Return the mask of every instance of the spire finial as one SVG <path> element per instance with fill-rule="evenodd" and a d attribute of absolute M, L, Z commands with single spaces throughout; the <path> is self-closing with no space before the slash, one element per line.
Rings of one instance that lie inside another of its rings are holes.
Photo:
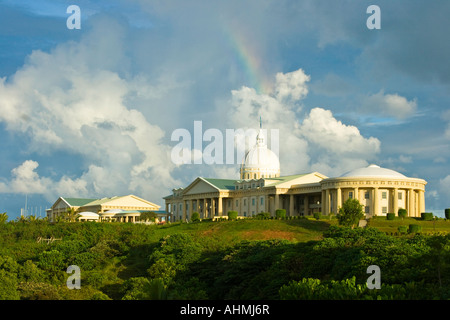
<path fill-rule="evenodd" d="M 260 118 L 260 129 L 262 129 L 262 124 L 261 115 Z"/>

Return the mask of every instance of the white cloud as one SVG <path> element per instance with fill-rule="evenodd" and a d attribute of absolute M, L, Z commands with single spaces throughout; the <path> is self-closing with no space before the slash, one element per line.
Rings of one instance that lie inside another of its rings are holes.
<path fill-rule="evenodd" d="M 226 110 L 227 123 L 238 128 L 257 128 L 257 119 L 262 116 L 264 129 L 279 129 L 279 150 L 282 175 L 292 174 L 311 171 L 317 171 L 330 175 L 340 174 L 350 169 L 366 165 L 368 159 L 374 159 L 380 150 L 380 141 L 373 137 L 365 138 L 355 126 L 346 125 L 334 118 L 331 111 L 320 108 L 313 108 L 301 122 L 299 118 L 298 105 L 308 92 L 307 83 L 311 78 L 300 69 L 286 74 L 277 74 L 277 86 L 273 95 L 263 94 L 258 94 L 254 89 L 243 87 L 239 90 L 232 91 L 231 107 Z"/>
<path fill-rule="evenodd" d="M 60 181 L 55 181 L 48 177 L 40 177 L 37 170 L 39 163 L 32 160 L 26 160 L 17 167 L 11 170 L 11 179 L 0 183 L 0 192 L 3 193 L 39 194 L 44 196 L 49 201 L 54 201 L 57 196 L 76 194 L 85 197 L 89 196 L 86 181 L 82 179 L 76 179 L 74 180 L 66 176 L 61 177 Z"/>
<path fill-rule="evenodd" d="M 302 69 L 291 72 L 285 74 L 281 73 L 276 73 L 275 93 L 277 100 L 282 101 L 286 99 L 298 100 L 304 98 L 308 93 L 308 88 L 305 84 L 310 80 L 310 76 L 306 75 Z"/>
<path fill-rule="evenodd" d="M 389 116 L 393 117 L 397 119 L 404 119 L 412 115 L 416 112 L 417 108 L 417 99 L 413 99 L 409 101 L 404 97 L 397 94 L 386 94 L 382 91 L 364 98 L 362 103 L 363 111 L 367 113 L 384 116 Z"/>
<path fill-rule="evenodd" d="M 50 52 L 34 51 L 28 58 L 26 64 L 13 75 L 7 82 L 5 78 L 0 81 L 0 121 L 5 123 L 7 130 L 23 133 L 29 136 L 31 143 L 27 147 L 30 152 L 58 152 L 62 150 L 81 156 L 83 163 L 79 163 L 83 171 L 80 176 L 74 179 L 64 177 L 59 181 L 39 177 L 35 170 L 38 164 L 34 161 L 27 161 L 12 171 L 13 177 L 10 183 L 11 188 L 18 192 L 40 193 L 54 196 L 52 185 L 59 185 L 64 195 L 79 196 L 116 195 L 122 193 L 134 192 L 153 200 L 165 195 L 164 187 L 169 189 L 179 182 L 170 175 L 175 166 L 170 160 L 170 146 L 162 143 L 165 133 L 161 127 L 145 117 L 142 112 L 125 103 L 128 96 L 135 96 L 141 91 L 149 94 L 152 86 L 142 78 L 126 77 L 119 72 L 127 61 L 124 56 L 123 30 L 118 24 L 103 21 L 78 43 L 69 42 L 58 46 Z M 158 181 L 159 187 L 154 194 L 142 194 L 153 181 Z"/>

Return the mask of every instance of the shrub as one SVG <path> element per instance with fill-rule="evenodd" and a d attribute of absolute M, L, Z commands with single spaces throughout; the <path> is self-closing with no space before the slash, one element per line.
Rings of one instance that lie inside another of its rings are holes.
<path fill-rule="evenodd" d="M 237 219 L 238 216 L 238 212 L 236 211 L 228 211 L 228 218 L 229 220 L 233 220 Z"/>
<path fill-rule="evenodd" d="M 349 198 L 350 199 L 346 200 L 341 208 L 339 208 L 339 213 L 337 216 L 340 225 L 345 226 L 352 227 L 358 226 L 359 220 L 364 218 L 363 207 L 357 199 L 353 199 Z"/>
<path fill-rule="evenodd" d="M 41 269 L 52 272 L 64 270 L 64 268 L 66 264 L 63 254 L 56 250 L 52 250 L 48 251 L 45 251 L 40 254 L 39 253 L 37 264 Z"/>
<path fill-rule="evenodd" d="M 425 212 L 421 213 L 421 216 L 422 220 L 428 221 L 433 220 L 433 213 L 431 212 Z"/>
<path fill-rule="evenodd" d="M 388 221 L 389 220 L 394 220 L 395 216 L 395 214 L 393 213 L 387 213 L 386 217 Z"/>
<path fill-rule="evenodd" d="M 286 210 L 284 209 L 277 209 L 275 213 L 276 214 L 276 218 L 278 219 L 287 217 L 286 216 Z"/>
<path fill-rule="evenodd" d="M 422 228 L 420 225 L 414 224 L 410 224 L 409 227 L 408 232 L 411 233 L 417 233 L 421 232 Z"/>
<path fill-rule="evenodd" d="M 197 212 L 193 212 L 191 217 L 191 221 L 193 222 L 197 222 L 200 221 L 200 214 Z"/>
<path fill-rule="evenodd" d="M 402 208 L 401 208 L 399 209 L 398 210 L 398 217 L 402 218 L 402 219 L 406 217 L 407 217 L 407 210 Z"/>
<path fill-rule="evenodd" d="M 445 217 L 446 219 L 450 219 L 450 208 L 446 208 L 445 211 Z"/>
<path fill-rule="evenodd" d="M 399 233 L 404 234 L 408 232 L 408 227 L 403 225 L 401 226 L 399 226 L 398 229 Z"/>
<path fill-rule="evenodd" d="M 256 217 L 258 219 L 268 219 L 270 217 L 270 213 L 268 212 L 261 212 L 257 214 Z"/>
<path fill-rule="evenodd" d="M 321 217 L 321 213 L 319 212 L 315 212 L 314 211 L 313 216 L 316 220 L 319 220 Z"/>

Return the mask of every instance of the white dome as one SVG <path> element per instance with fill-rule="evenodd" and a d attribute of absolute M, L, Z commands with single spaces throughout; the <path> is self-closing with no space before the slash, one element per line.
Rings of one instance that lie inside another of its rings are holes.
<path fill-rule="evenodd" d="M 267 145 L 265 144 L 261 134 L 258 134 L 257 138 L 257 142 L 246 154 L 243 162 L 241 168 L 241 172 L 242 178 L 245 178 L 245 174 L 249 174 L 252 179 L 255 174 L 266 177 L 271 176 L 279 176 L 280 172 L 280 164 L 278 156 L 274 152 L 267 148 Z"/>
<path fill-rule="evenodd" d="M 396 171 L 390 169 L 382 168 L 381 167 L 374 164 L 372 164 L 367 167 L 363 168 L 355 169 L 344 174 L 340 177 L 379 177 L 400 178 L 407 178 L 404 175 Z"/>
<path fill-rule="evenodd" d="M 120 209 L 111 209 L 102 213 L 105 214 L 115 214 L 120 213 L 123 211 Z"/>
<path fill-rule="evenodd" d="M 86 218 L 88 218 L 86 217 L 97 218 L 98 220 L 99 216 L 98 214 L 93 212 L 86 211 L 84 212 L 79 213 L 80 217 Z"/>

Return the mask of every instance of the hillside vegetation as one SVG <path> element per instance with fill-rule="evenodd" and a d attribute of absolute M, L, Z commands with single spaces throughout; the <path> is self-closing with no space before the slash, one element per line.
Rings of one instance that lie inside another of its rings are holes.
<path fill-rule="evenodd" d="M 269 220 L 245 219 L 236 221 L 177 223 L 162 225 L 150 225 L 115 223 L 48 223 L 44 221 L 0 223 L 0 299 L 242 299 L 450 299 L 450 237 L 446 232 L 450 231 L 450 221 L 443 220 L 433 221 L 372 219 L 367 228 L 350 229 L 337 226 L 336 220 L 297 219 Z M 367 267 L 375 264 L 381 268 L 381 289 L 371 290 L 367 288 Z M 81 271 L 81 289 L 68 289 L 66 283 L 69 275 L 66 271 L 69 265 L 78 265 Z M 422 225 L 422 233 L 398 233 L 398 226 L 412 223 Z"/>

